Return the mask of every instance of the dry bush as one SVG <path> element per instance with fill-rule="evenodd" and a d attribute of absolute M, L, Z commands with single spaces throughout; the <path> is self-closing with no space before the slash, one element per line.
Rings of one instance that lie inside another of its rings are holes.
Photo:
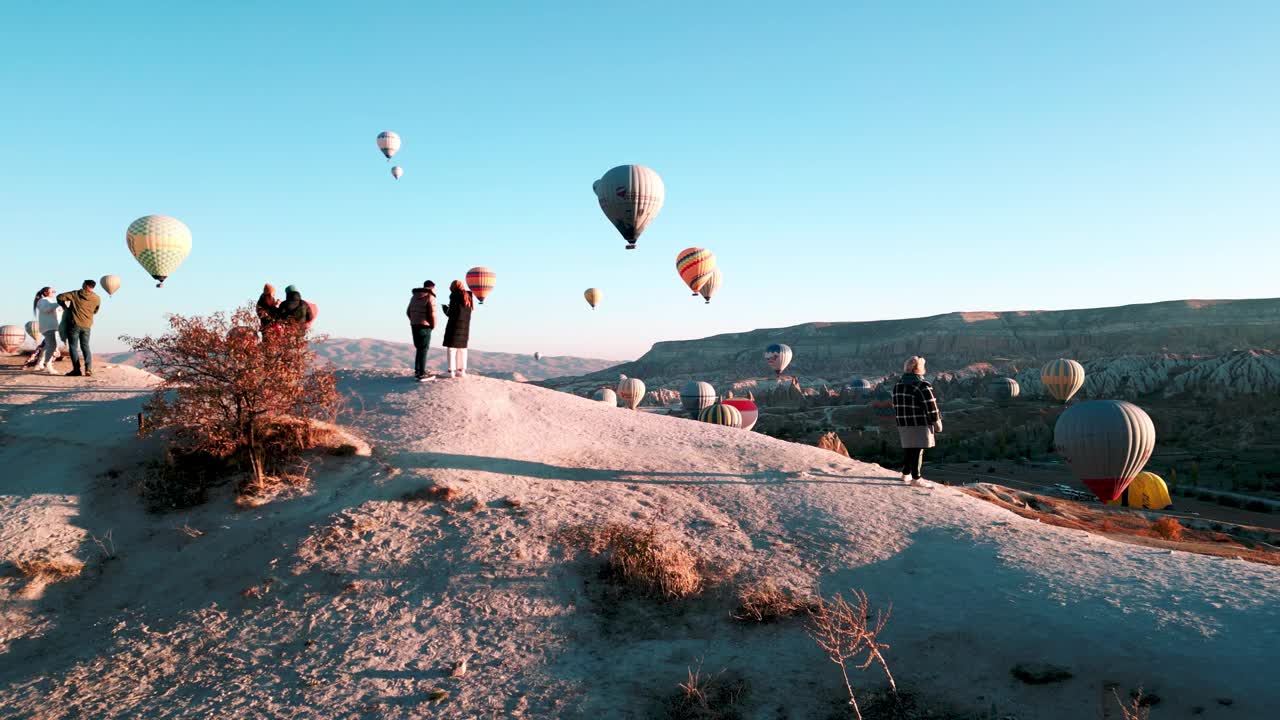
<path fill-rule="evenodd" d="M 681 543 L 668 537 L 652 526 L 644 527 L 614 523 L 601 525 L 582 525 L 563 529 L 556 535 L 564 544 L 587 552 L 593 556 L 604 556 L 611 578 L 620 584 L 643 595 L 667 599 L 687 598 L 702 592 L 706 582 L 703 571 L 706 563 Z"/>
<path fill-rule="evenodd" d="M 1184 529 L 1177 519 L 1169 517 L 1163 517 L 1152 523 L 1151 530 L 1154 534 L 1166 540 L 1173 541 L 1178 541 L 1182 540 Z"/>
<path fill-rule="evenodd" d="M 748 688 L 746 681 L 739 676 L 726 674 L 724 670 L 715 674 L 703 674 L 700 661 L 697 666 L 688 668 L 686 681 L 677 684 L 677 692 L 667 701 L 665 717 L 671 720 L 737 720 L 745 717 L 743 704 Z"/>
<path fill-rule="evenodd" d="M 207 317 L 170 315 L 168 332 L 158 337 L 122 338 L 142 359 L 143 366 L 162 378 L 146 408 L 145 433 L 167 431 L 182 452 L 203 454 L 246 464 L 252 482 L 262 484 L 275 467 L 283 467 L 301 450 L 315 446 L 312 419 L 333 418 L 340 404 L 333 372 L 319 368 L 304 326 L 289 323 L 268 330 L 267 342 L 259 342 L 259 322 L 253 307 L 242 307 L 228 317 L 221 312 Z"/>
<path fill-rule="evenodd" d="M 15 561 L 15 566 L 21 574 L 34 582 L 46 583 L 53 583 L 76 577 L 84 570 L 84 564 L 78 560 L 67 558 L 55 558 L 46 556 Z"/>
<path fill-rule="evenodd" d="M 814 599 L 801 599 L 790 589 L 781 588 L 769 578 L 742 588 L 739 593 L 739 605 L 732 614 L 735 619 L 748 622 L 774 622 L 786 618 L 809 614 L 819 606 Z"/>
<path fill-rule="evenodd" d="M 1113 687 L 1112 692 L 1120 708 L 1122 720 L 1148 720 L 1151 711 L 1150 707 L 1153 703 L 1145 696 L 1141 687 L 1130 694 L 1130 702 L 1126 703 L 1121 699 L 1117 691 Z"/>
<path fill-rule="evenodd" d="M 890 646 L 879 641 L 878 636 L 891 616 L 891 607 L 883 611 L 877 610 L 873 619 L 869 601 L 864 591 L 852 590 L 853 604 L 847 602 L 839 592 L 829 599 L 820 599 L 816 608 L 810 611 L 809 635 L 814 641 L 840 669 L 849 697 L 849 702 L 857 718 L 863 719 L 849 677 L 850 662 L 856 663 L 860 655 L 865 654 L 865 660 L 852 666 L 864 671 L 873 663 L 879 663 L 888 678 L 890 689 L 896 694 L 896 684 L 882 652 Z"/>
<path fill-rule="evenodd" d="M 405 502 L 431 502 L 452 503 L 457 501 L 462 497 L 462 493 L 450 486 L 433 485 L 421 488 L 404 494 L 401 499 Z"/>

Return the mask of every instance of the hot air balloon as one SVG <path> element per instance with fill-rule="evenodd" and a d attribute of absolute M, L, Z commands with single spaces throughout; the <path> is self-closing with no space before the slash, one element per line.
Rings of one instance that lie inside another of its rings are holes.
<path fill-rule="evenodd" d="M 792 350 L 788 345 L 775 343 L 768 346 L 765 351 L 764 358 L 768 366 L 775 371 L 778 377 L 781 377 L 782 373 L 792 360 L 793 354 Z"/>
<path fill-rule="evenodd" d="M 394 179 L 398 180 L 404 173 L 403 168 L 399 166 L 395 166 L 391 169 L 391 173 Z"/>
<path fill-rule="evenodd" d="M 1172 505 L 1172 500 L 1166 484 L 1158 475 L 1148 472 L 1141 472 L 1133 480 L 1121 493 L 1119 497 L 1107 503 L 1109 505 L 1120 505 L 1129 507 L 1160 510 Z"/>
<path fill-rule="evenodd" d="M 1012 378 L 1004 377 L 999 377 L 991 380 L 988 384 L 988 395 L 998 402 L 1007 402 L 1017 397 L 1020 393 L 1020 387 L 1017 381 Z"/>
<path fill-rule="evenodd" d="M 869 404 L 872 408 L 877 418 L 884 420 L 893 419 L 897 416 L 893 402 L 892 393 L 886 389 L 882 389 L 876 392 Z"/>
<path fill-rule="evenodd" d="M 1055 449 L 1067 460 L 1074 475 L 1086 485 L 1103 502 L 1114 500 L 1141 470 L 1150 457 L 1155 444 L 1155 428 L 1149 416 L 1139 407 L 1131 403 L 1115 400 L 1095 400 L 1077 404 L 1066 410 L 1057 421 L 1054 432 Z"/>
<path fill-rule="evenodd" d="M 1069 359 L 1061 358 L 1049 362 L 1042 368 L 1041 375 L 1042 384 L 1052 397 L 1064 403 L 1070 400 L 1083 385 L 1085 378 L 1085 370 L 1079 362 Z"/>
<path fill-rule="evenodd" d="M 542 357 L 541 353 L 536 351 L 533 355 L 533 357 L 536 361 L 540 361 Z"/>
<path fill-rule="evenodd" d="M 99 284 L 106 292 L 110 297 L 121 287 L 121 281 L 119 277 L 113 274 L 101 276 Z"/>
<path fill-rule="evenodd" d="M 623 165 L 612 168 L 592 186 L 602 211 L 627 242 L 626 249 L 634 249 L 638 239 L 648 225 L 657 215 L 663 204 L 665 196 L 664 184 L 658 174 L 651 169 L 640 165 Z"/>
<path fill-rule="evenodd" d="M 588 288 L 584 293 L 584 297 L 593 310 L 601 300 L 603 295 L 602 291 L 597 288 Z"/>
<path fill-rule="evenodd" d="M 710 279 L 712 274 L 716 267 L 716 259 L 712 252 L 703 248 L 691 247 L 682 251 L 677 255 L 676 268 L 682 280 L 692 291 L 694 295 L 698 295 L 702 288 Z"/>
<path fill-rule="evenodd" d="M 10 354 L 15 353 L 20 349 L 24 342 L 27 334 L 22 326 L 14 325 L 5 325 L 0 327 L 0 351 Z"/>
<path fill-rule="evenodd" d="M 37 342 L 41 342 L 41 335 L 39 331 L 39 324 L 35 321 L 29 321 L 24 325 L 24 329 L 27 335 Z"/>
<path fill-rule="evenodd" d="M 697 381 L 690 381 L 681 389 L 680 398 L 683 409 L 695 417 L 703 409 L 712 405 L 716 402 L 717 395 L 715 389 L 710 383 Z"/>
<path fill-rule="evenodd" d="M 487 267 L 473 267 L 466 273 L 466 284 L 477 300 L 482 304 L 493 288 L 496 281 L 496 274 Z"/>
<path fill-rule="evenodd" d="M 711 275 L 698 291 L 709 305 L 712 297 L 722 284 L 722 274 L 721 269 L 717 268 L 712 271 Z"/>
<path fill-rule="evenodd" d="M 192 235 L 186 225 L 174 218 L 162 215 L 149 215 L 137 219 L 128 226 L 126 238 L 129 249 L 142 267 L 154 278 L 159 281 L 157 287 L 162 287 L 165 280 L 185 259 L 192 250 Z"/>
<path fill-rule="evenodd" d="M 645 384 L 641 380 L 634 378 L 626 378 L 620 382 L 617 388 L 617 396 L 621 401 L 623 406 L 633 410 L 637 408 L 643 399 L 645 394 Z"/>
<path fill-rule="evenodd" d="M 722 405 L 735 408 L 740 412 L 741 418 L 741 429 L 748 431 L 752 430 L 758 419 L 759 415 L 758 405 L 750 399 L 730 398 L 721 401 Z"/>
<path fill-rule="evenodd" d="M 862 377 L 856 376 L 850 380 L 849 388 L 854 399 L 864 399 L 870 394 L 874 387 L 870 381 Z"/>
<path fill-rule="evenodd" d="M 401 145 L 401 139 L 395 132 L 389 131 L 382 131 L 376 138 L 377 146 L 388 160 L 398 151 Z"/>
<path fill-rule="evenodd" d="M 593 394 L 593 399 L 613 406 L 617 406 L 618 397 L 614 390 L 609 388 L 600 388 Z"/>
<path fill-rule="evenodd" d="M 743 424 L 743 419 L 739 410 L 735 407 L 721 403 L 717 403 L 704 408 L 698 415 L 698 419 L 703 422 L 737 428 L 741 428 Z"/>

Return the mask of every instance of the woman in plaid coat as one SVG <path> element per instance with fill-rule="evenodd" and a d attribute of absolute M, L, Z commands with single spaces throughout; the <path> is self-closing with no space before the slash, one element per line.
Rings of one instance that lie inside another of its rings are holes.
<path fill-rule="evenodd" d="M 935 446 L 934 434 L 942 431 L 941 416 L 932 387 L 923 377 L 925 370 L 925 358 L 914 356 L 907 360 L 904 366 L 904 374 L 893 390 L 893 401 L 901 445 L 904 453 L 902 482 L 922 487 L 921 474 L 924 450 Z"/>

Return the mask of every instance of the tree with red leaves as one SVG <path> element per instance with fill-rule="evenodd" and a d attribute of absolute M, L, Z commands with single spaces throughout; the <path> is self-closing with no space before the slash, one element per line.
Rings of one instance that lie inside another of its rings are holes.
<path fill-rule="evenodd" d="M 140 356 L 143 367 L 159 376 L 162 380 L 147 405 L 144 432 L 169 431 L 184 450 L 226 458 L 241 455 L 248 460 L 252 483 L 260 484 L 266 479 L 271 439 L 282 426 L 300 423 L 307 429 L 313 419 L 334 419 L 340 401 L 333 372 L 317 367 L 305 325 L 294 323 L 266 327 L 259 339 L 260 320 L 251 306 L 237 309 L 229 318 L 222 312 L 207 317 L 170 315 L 168 332 L 158 337 L 121 337 Z"/>

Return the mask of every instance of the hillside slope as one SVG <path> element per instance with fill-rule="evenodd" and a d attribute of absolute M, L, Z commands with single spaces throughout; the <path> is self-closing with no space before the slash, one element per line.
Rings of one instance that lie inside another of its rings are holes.
<path fill-rule="evenodd" d="M 0 480 L 0 564 L 49 548 L 91 562 L 85 574 L 36 594 L 12 573 L 0 576 L 0 611 L 11 630 L 0 648 L 0 706 L 20 717 L 508 717 L 653 717 L 691 665 L 734 673 L 749 685 L 748 718 L 825 717 L 840 711 L 840 676 L 794 622 L 741 626 L 728 617 L 734 601 L 716 589 L 692 603 L 659 603 L 603 595 L 595 566 L 563 557 L 553 537 L 568 525 L 598 521 L 653 523 L 683 539 L 727 577 L 766 576 L 797 589 L 830 593 L 861 587 L 881 608 L 892 602 L 888 658 L 900 684 L 967 711 L 1035 718 L 1097 718 L 1108 682 L 1160 694 L 1160 718 L 1262 717 L 1280 701 L 1280 687 L 1269 681 L 1280 623 L 1280 568 L 1129 545 L 1016 517 L 951 489 L 911 490 L 883 470 L 810 447 L 671 417 L 631 412 L 532 386 L 476 377 L 421 386 L 381 373 L 348 373 L 343 387 L 363 400 L 356 427 L 375 444 L 375 461 L 330 458 L 318 464 L 313 492 L 294 500 L 236 513 L 224 495 L 189 513 L 158 517 L 141 514 L 126 487 L 134 465 L 153 451 L 134 441 L 128 419 L 146 389 L 145 378 L 114 368 L 83 385 L 66 378 L 3 376 L 2 466 L 25 468 Z M 1058 684 L 1030 687 L 1010 679 L 1011 666 L 1033 660 L 1067 666 L 1074 677 Z M 451 505 L 400 500 L 404 492 L 445 484 L 466 496 Z M 89 536 L 110 532 L 115 557 L 107 560 Z M 447 678 L 447 667 L 464 656 L 470 663 L 465 678 Z M 854 677 L 864 687 L 879 681 L 867 674 Z M 450 694 L 433 704 L 435 688 Z"/>

